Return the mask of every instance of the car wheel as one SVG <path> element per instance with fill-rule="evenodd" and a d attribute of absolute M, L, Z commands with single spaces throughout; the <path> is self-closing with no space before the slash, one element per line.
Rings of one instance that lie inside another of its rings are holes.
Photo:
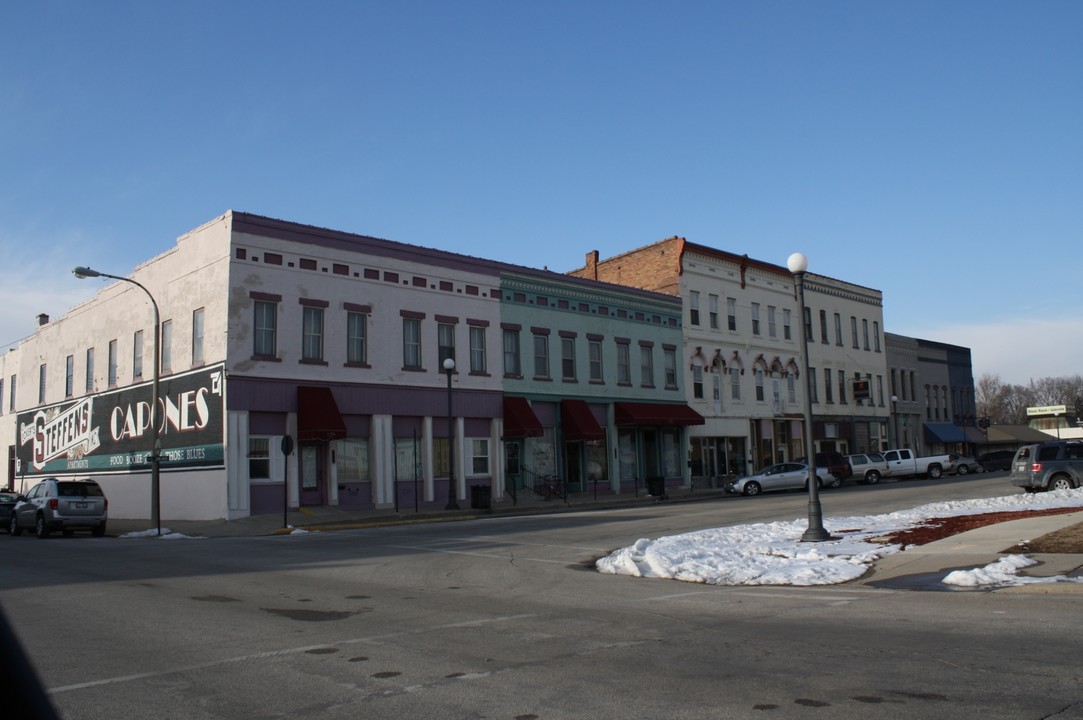
<path fill-rule="evenodd" d="M 985 470 L 984 466 L 980 464 L 976 466 L 975 471 L 977 473 L 981 473 L 985 472 Z"/>
<path fill-rule="evenodd" d="M 867 484 L 877 484 L 881 477 L 879 471 L 875 470 L 869 470 L 866 475 L 866 480 Z"/>
<path fill-rule="evenodd" d="M 14 512 L 12 514 L 9 525 L 9 533 L 13 536 L 20 536 L 22 533 L 22 528 L 18 525 L 17 516 Z"/>
<path fill-rule="evenodd" d="M 1070 478 L 1063 475 L 1058 475 L 1052 479 L 1049 485 L 1049 490 L 1065 490 L 1072 489 L 1073 486 Z"/>
<path fill-rule="evenodd" d="M 824 482 L 818 475 L 816 478 L 816 485 L 817 489 L 822 489 L 824 486 Z M 804 490 L 808 492 L 809 486 L 807 479 L 804 484 Z"/>
<path fill-rule="evenodd" d="M 942 474 L 942 469 L 939 465 L 934 465 L 928 469 L 928 474 L 929 478 L 936 480 L 941 478 Z"/>
<path fill-rule="evenodd" d="M 757 482 L 752 481 L 745 484 L 744 489 L 742 493 L 748 496 L 754 496 L 760 494 L 761 490 L 761 486 Z"/>
<path fill-rule="evenodd" d="M 106 525 L 103 521 L 103 523 L 96 527 L 92 529 L 92 535 L 95 537 L 104 537 L 106 530 Z"/>
<path fill-rule="evenodd" d="M 40 539 L 44 539 L 48 537 L 50 533 L 50 530 L 45 520 L 43 515 L 38 515 L 36 522 L 36 536 Z"/>
<path fill-rule="evenodd" d="M 827 486 L 831 488 L 839 488 L 842 484 L 842 480 L 837 477 L 833 476 L 827 482 Z"/>
<path fill-rule="evenodd" d="M 961 464 L 957 469 L 957 474 L 962 476 L 968 474 L 969 470 L 968 466 L 965 464 Z"/>

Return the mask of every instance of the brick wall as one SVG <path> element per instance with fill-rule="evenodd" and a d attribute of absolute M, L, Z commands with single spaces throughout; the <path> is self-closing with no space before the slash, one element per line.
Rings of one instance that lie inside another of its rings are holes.
<path fill-rule="evenodd" d="M 679 280 L 681 269 L 681 257 L 685 242 L 684 238 L 672 237 L 659 242 L 600 262 L 596 250 L 587 254 L 585 267 L 567 274 L 677 296 L 679 295 Z"/>

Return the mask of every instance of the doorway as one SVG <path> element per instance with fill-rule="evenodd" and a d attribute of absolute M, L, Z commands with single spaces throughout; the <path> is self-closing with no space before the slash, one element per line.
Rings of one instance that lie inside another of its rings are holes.
<path fill-rule="evenodd" d="M 322 442 L 315 443 L 301 443 L 300 448 L 300 470 L 301 480 L 299 505 L 304 506 L 318 506 L 326 504 L 326 443 Z"/>

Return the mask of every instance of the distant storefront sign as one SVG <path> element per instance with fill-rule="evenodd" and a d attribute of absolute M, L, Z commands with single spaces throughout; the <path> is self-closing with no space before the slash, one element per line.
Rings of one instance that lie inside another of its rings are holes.
<path fill-rule="evenodd" d="M 151 382 L 22 413 L 17 416 L 17 453 L 20 474 L 41 475 L 73 473 L 122 473 L 149 469 L 152 389 Z M 159 436 L 164 470 L 203 467 L 221 467 L 224 462 L 224 366 L 218 365 L 167 377 L 159 382 Z"/>

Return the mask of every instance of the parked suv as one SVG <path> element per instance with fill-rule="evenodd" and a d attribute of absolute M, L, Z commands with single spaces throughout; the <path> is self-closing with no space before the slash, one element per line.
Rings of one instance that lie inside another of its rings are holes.
<path fill-rule="evenodd" d="M 840 481 L 844 481 L 853 476 L 853 470 L 849 460 L 845 456 L 838 452 L 830 452 L 828 453 L 815 453 L 816 466 L 819 468 L 826 467 L 829 473 Z"/>
<path fill-rule="evenodd" d="M 1041 490 L 1060 490 L 1080 487 L 1083 482 L 1083 442 L 1075 441 L 1049 441 L 1043 443 L 1023 446 L 1018 449 L 1013 460 L 1009 478 L 1012 484 L 1023 488 L 1028 492 L 1035 492 Z"/>
<path fill-rule="evenodd" d="M 881 478 L 889 474 L 889 465 L 881 453 L 860 453 L 846 456 L 851 466 L 853 472 L 858 478 L 858 484 L 877 484 Z"/>
<path fill-rule="evenodd" d="M 9 529 L 12 535 L 20 535 L 24 529 L 33 528 L 38 538 L 45 538 L 54 530 L 61 530 L 64 535 L 71 535 L 75 529 L 89 529 L 95 537 L 103 536 L 106 529 L 108 502 L 99 485 L 94 480 L 60 480 L 56 478 L 48 478 L 35 485 L 26 496 L 19 496 L 11 513 Z"/>
<path fill-rule="evenodd" d="M 986 453 L 978 457 L 977 460 L 982 466 L 985 471 L 989 472 L 1001 470 L 1010 470 L 1016 451 L 1012 450 L 999 450 Z"/>

